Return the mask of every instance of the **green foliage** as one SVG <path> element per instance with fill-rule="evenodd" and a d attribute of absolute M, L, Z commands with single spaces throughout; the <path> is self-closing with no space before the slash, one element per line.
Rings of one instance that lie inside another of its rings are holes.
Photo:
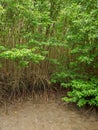
<path fill-rule="evenodd" d="M 90 64 L 95 61 L 96 57 L 98 54 L 97 52 L 98 48 L 97 42 L 98 38 L 98 12 L 98 1 L 96 0 L 95 1 L 93 4 L 90 0 L 89 2 L 89 6 L 87 1 L 86 5 L 85 5 L 79 2 L 74 2 L 69 6 L 68 7 L 65 11 L 67 15 L 66 16 L 69 21 L 69 28 L 66 34 L 66 38 L 68 43 L 70 43 L 71 47 L 72 45 L 73 47 L 71 51 L 74 55 L 77 54 L 78 54 L 77 59 L 80 63 L 81 62 L 85 63 Z M 89 8 L 92 7 L 94 8 Z M 94 6 L 91 6 L 92 5 Z"/>
<path fill-rule="evenodd" d="M 44 57 L 46 56 L 39 54 L 41 53 L 36 53 L 36 51 L 39 51 L 35 49 L 37 48 L 30 48 L 32 49 L 25 48 L 21 49 L 23 48 L 20 49 L 16 48 L 12 48 L 12 49 L 4 51 L 0 53 L 0 58 L 7 59 L 15 61 L 18 61 L 21 66 L 23 66 L 23 67 L 28 65 L 30 61 L 31 62 L 34 63 L 38 63 L 46 58 Z M 3 51 L 5 49 L 2 45 L 1 48 Z"/>
<path fill-rule="evenodd" d="M 54 83 L 61 83 L 62 86 L 63 82 L 66 82 L 71 75 L 70 74 L 66 72 L 67 73 L 63 72 L 57 72 L 53 74 L 51 78 L 51 82 Z"/>
<path fill-rule="evenodd" d="M 72 102 L 77 103 L 78 106 L 81 107 L 86 104 L 92 105 L 94 106 L 98 106 L 98 78 L 93 78 L 89 81 L 79 80 L 74 80 L 71 82 L 71 86 L 70 87 L 71 87 L 71 91 L 67 94 L 68 96 L 63 98 L 64 101 L 68 102 Z M 67 84 L 63 84 L 64 88 L 66 85 Z M 68 87 L 70 86 L 66 86 Z"/>
<path fill-rule="evenodd" d="M 0 52 L 3 51 L 7 50 L 7 48 L 3 46 L 0 46 Z"/>

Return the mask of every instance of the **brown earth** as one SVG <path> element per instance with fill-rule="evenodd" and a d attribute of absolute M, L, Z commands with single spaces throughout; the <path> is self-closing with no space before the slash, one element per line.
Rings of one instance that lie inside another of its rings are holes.
<path fill-rule="evenodd" d="M 41 100 L 35 101 L 30 100 L 20 104 L 21 103 L 17 103 L 14 105 L 10 105 L 8 108 L 8 114 L 6 115 L 3 107 L 0 111 L 0 130 L 98 130 L 98 119 L 96 115 L 92 114 L 86 114 L 86 115 L 82 112 L 76 109 L 71 109 L 71 106 L 69 107 L 65 105 L 60 104 L 60 102 L 55 100 L 43 101 L 39 101 Z"/>

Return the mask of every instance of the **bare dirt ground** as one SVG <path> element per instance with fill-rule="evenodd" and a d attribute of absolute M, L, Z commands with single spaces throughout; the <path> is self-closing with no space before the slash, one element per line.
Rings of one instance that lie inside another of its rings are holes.
<path fill-rule="evenodd" d="M 61 105 L 59 101 L 54 100 L 44 101 L 34 101 L 30 100 L 21 104 L 19 103 L 15 103 L 14 105 L 10 105 L 8 109 L 8 114 L 6 115 L 3 108 L 0 110 L 0 130 L 98 130 L 98 119 L 96 115 L 92 114 L 88 114 L 86 115 L 84 114 L 80 111 L 76 109 L 71 109 L 71 105 L 70 108 L 65 105 Z"/>

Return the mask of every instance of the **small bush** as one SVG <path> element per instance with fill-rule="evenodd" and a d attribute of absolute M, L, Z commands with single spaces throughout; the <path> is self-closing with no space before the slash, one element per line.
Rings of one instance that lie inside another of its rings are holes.
<path fill-rule="evenodd" d="M 67 102 L 72 102 L 77 103 L 78 106 L 81 107 L 86 104 L 88 104 L 92 106 L 98 106 L 98 80 L 97 78 L 93 78 L 89 81 L 79 80 L 72 80 L 71 85 L 71 90 L 72 91 L 68 92 L 67 96 L 62 99 Z M 63 86 L 65 86 L 67 85 L 63 83 Z"/>

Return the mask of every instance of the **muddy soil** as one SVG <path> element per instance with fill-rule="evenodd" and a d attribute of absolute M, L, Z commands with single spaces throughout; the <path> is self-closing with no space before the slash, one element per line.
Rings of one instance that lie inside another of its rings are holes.
<path fill-rule="evenodd" d="M 20 104 L 22 103 L 17 103 L 13 105 L 10 105 L 8 109 L 8 113 L 6 114 L 5 115 L 4 108 L 0 110 L 0 130 L 98 130 L 98 119 L 96 115 L 97 114 L 82 114 L 84 113 L 79 110 L 75 109 L 72 109 L 65 105 L 63 105 L 58 101 L 54 100 L 44 101 L 34 101 L 30 100 Z"/>

